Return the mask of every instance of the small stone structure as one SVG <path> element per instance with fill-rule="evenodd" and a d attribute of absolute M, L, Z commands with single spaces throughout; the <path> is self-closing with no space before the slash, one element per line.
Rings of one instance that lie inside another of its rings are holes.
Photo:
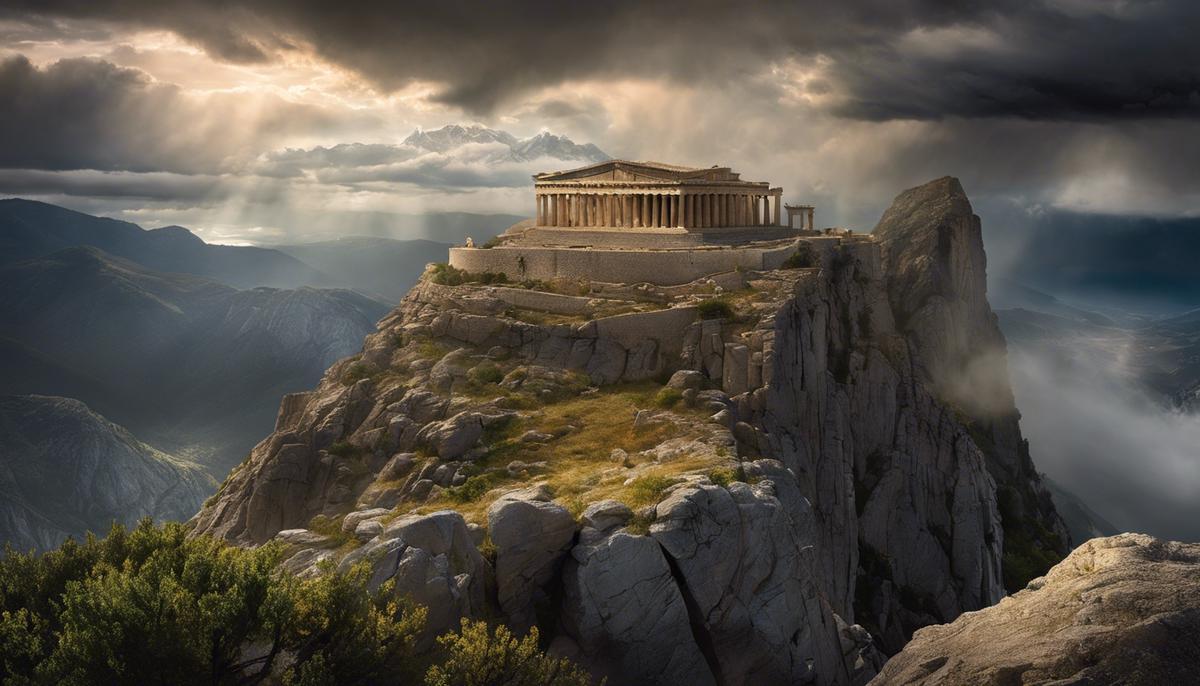
<path fill-rule="evenodd" d="M 778 268 L 795 250 L 802 233 L 781 223 L 782 189 L 765 182 L 745 181 L 727 166 L 689 167 L 652 162 L 612 160 L 571 170 L 535 174 L 535 220 L 515 225 L 491 248 L 457 247 L 450 250 L 450 266 L 473 273 L 502 273 L 515 280 L 583 279 L 612 283 L 684 284 L 708 275 L 740 269 L 759 270 Z M 807 229 L 813 229 L 811 204 L 802 207 L 808 210 Z M 791 224 L 793 208 L 787 205 Z"/>
<path fill-rule="evenodd" d="M 797 228 L 800 230 L 815 230 L 814 215 L 815 208 L 811 205 L 795 205 L 785 204 L 784 207 L 787 212 L 787 224 L 789 228 Z M 798 214 L 800 218 L 800 227 L 795 227 L 794 219 Z"/>

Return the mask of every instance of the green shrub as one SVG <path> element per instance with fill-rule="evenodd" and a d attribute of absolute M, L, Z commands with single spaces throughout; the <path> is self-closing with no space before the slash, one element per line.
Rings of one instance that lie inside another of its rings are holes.
<path fill-rule="evenodd" d="M 666 489 L 676 483 L 675 479 L 659 475 L 647 475 L 636 478 L 630 485 L 630 492 L 635 501 L 637 506 L 657 503 Z"/>
<path fill-rule="evenodd" d="M 785 260 L 781 266 L 782 269 L 793 269 L 810 268 L 819 266 L 819 261 L 815 251 L 811 244 L 804 242 L 799 245 L 796 252 Z"/>
<path fill-rule="evenodd" d="M 342 378 L 343 384 L 349 386 L 354 384 L 363 379 L 370 378 L 371 374 L 371 369 L 366 363 L 360 362 L 355 362 L 347 369 Z"/>
<path fill-rule="evenodd" d="M 473 368 L 468 372 L 468 376 L 471 381 L 477 384 L 484 385 L 494 385 L 499 383 L 504 379 L 505 373 L 494 363 L 489 361 L 485 361 Z"/>
<path fill-rule="evenodd" d="M 464 276 L 466 273 L 445 263 L 437 263 L 433 265 L 431 278 L 432 282 L 439 285 L 454 286 L 460 285 L 465 281 Z"/>
<path fill-rule="evenodd" d="M 469 477 L 462 485 L 446 489 L 446 495 L 453 501 L 460 504 L 472 502 L 477 500 L 505 479 L 501 474 L 493 472 Z"/>
<path fill-rule="evenodd" d="M 444 663 L 429 668 L 425 677 L 425 686 L 489 686 L 501 684 L 537 686 L 590 686 L 592 682 L 590 675 L 565 659 L 548 656 L 538 648 L 539 634 L 537 627 L 532 627 L 527 635 L 519 639 L 501 624 L 490 632 L 486 622 L 470 620 L 463 618 L 459 633 L 446 634 L 437 640 L 447 654 Z"/>
<path fill-rule="evenodd" d="M 337 457 L 345 459 L 356 457 L 363 452 L 363 449 L 355 445 L 345 441 L 337 441 L 327 449 L 328 453 Z"/>
<path fill-rule="evenodd" d="M 699 315 L 701 319 L 729 319 L 734 317 L 733 310 L 729 303 L 720 299 L 710 299 L 700 302 L 697 306 Z"/>
<path fill-rule="evenodd" d="M 744 468 L 739 464 L 737 468 L 725 467 L 718 467 L 708 472 L 707 475 L 714 484 L 724 487 L 728 487 L 732 483 L 746 480 L 746 476 Z"/>
<path fill-rule="evenodd" d="M 0 569 L 0 683 L 121 684 L 234 684 L 259 682 L 268 674 L 282 672 L 284 683 L 395 683 L 415 676 L 414 640 L 424 621 L 425 611 L 400 604 L 389 586 L 371 595 L 365 589 L 371 570 L 364 564 L 345 574 L 328 573 L 305 581 L 277 570 L 282 550 L 278 544 L 243 550 L 205 536 L 191 537 L 181 523 L 156 527 L 145 519 L 132 532 L 115 525 L 106 539 L 71 542 L 41 556 L 6 550 Z M 249 656 L 244 649 L 251 644 L 261 648 L 261 660 Z M 285 672 L 281 663 L 284 653 L 294 662 Z"/>
<path fill-rule="evenodd" d="M 267 683 L 288 686 L 331 686 L 337 684 L 414 684 L 422 681 L 433 686 L 504 684 L 571 686 L 591 684 L 588 675 L 569 662 L 547 656 L 539 650 L 537 629 L 521 640 L 500 628 L 491 633 L 485 623 L 464 621 L 460 632 L 439 637 L 441 653 L 417 655 L 416 645 L 427 611 L 397 598 L 393 581 L 369 593 L 370 567 L 364 562 L 341 574 L 326 566 L 323 575 L 302 580 L 279 569 L 284 546 L 271 544 L 252 549 L 235 547 L 207 536 L 190 537 L 185 525 L 172 523 L 157 528 L 147 518 L 131 531 L 116 524 L 104 540 L 89 536 L 82 544 L 72 540 L 42 555 L 16 553 L 9 547 L 0 559 L 0 684 L 167 684 L 217 686 Z"/>
<path fill-rule="evenodd" d="M 672 408 L 682 400 L 682 391 L 676 388 L 664 387 L 654 396 L 654 402 L 658 407 L 666 409 Z"/>
<path fill-rule="evenodd" d="M 450 286 L 457 286 L 466 283 L 499 284 L 510 283 L 506 273 L 487 272 L 479 273 L 473 273 L 458 269 L 446 263 L 435 263 L 432 268 L 431 280 L 436 284 Z"/>

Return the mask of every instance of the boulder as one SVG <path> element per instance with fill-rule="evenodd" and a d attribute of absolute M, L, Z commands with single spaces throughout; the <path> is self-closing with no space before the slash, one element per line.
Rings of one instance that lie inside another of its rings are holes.
<path fill-rule="evenodd" d="M 768 482 L 756 487 L 737 482 L 728 489 L 710 484 L 685 484 L 673 490 L 656 507 L 656 518 L 649 530 L 677 571 L 677 582 L 692 611 L 693 620 L 709 646 L 719 682 L 727 684 L 794 683 L 845 683 L 851 679 L 842 662 L 842 648 L 837 621 L 827 605 L 821 602 L 812 580 L 811 541 L 801 538 Z"/>
<path fill-rule="evenodd" d="M 408 515 L 392 521 L 370 542 L 348 554 L 339 564 L 338 570 L 344 571 L 360 561 L 367 561 L 374 571 L 367 587 L 373 589 L 394 578 L 396 593 L 429 608 L 425 634 L 430 642 L 438 635 L 458 628 L 460 617 L 486 617 L 494 579 L 490 566 L 477 549 L 462 514 L 452 511 L 440 511 L 425 515 Z"/>
<path fill-rule="evenodd" d="M 593 528 L 600 532 L 605 532 L 625 525 L 633 516 L 632 510 L 623 503 L 612 499 L 596 502 L 586 507 L 582 514 L 581 519 L 583 524 Z"/>
<path fill-rule="evenodd" d="M 910 643 L 887 664 L 871 685 L 937 684 L 941 686 L 984 684 L 1119 684 L 1140 685 L 1196 683 L 1196 665 L 1200 664 L 1200 544 L 1165 542 L 1139 533 L 1090 540 L 1023 590 L 987 609 L 962 615 L 952 623 L 918 629 Z"/>
<path fill-rule="evenodd" d="M 693 637 L 687 608 L 660 546 L 648 536 L 637 536 L 618 531 L 593 543 L 576 545 L 563 569 L 564 593 L 563 622 L 565 630 L 581 651 L 579 660 L 597 678 L 608 677 L 609 683 L 632 684 L 677 684 L 689 686 L 707 686 L 716 684 L 713 674 Z"/>
<path fill-rule="evenodd" d="M 666 385 L 670 388 L 681 390 L 692 390 L 699 391 L 702 387 L 704 380 L 704 376 L 701 372 L 692 370 L 680 370 L 673 373 Z"/>
<path fill-rule="evenodd" d="M 496 548 L 496 579 L 498 599 L 501 610 L 508 615 L 510 625 L 519 631 L 525 631 L 536 621 L 536 608 L 549 600 L 544 588 L 558 573 L 563 559 L 570 547 L 575 536 L 576 526 L 573 518 L 565 508 L 549 500 L 547 493 L 537 487 L 503 495 L 488 508 L 488 523 L 491 539 Z"/>
<path fill-rule="evenodd" d="M 509 415 L 490 415 L 474 411 L 462 411 L 443 421 L 426 425 L 419 434 L 419 438 L 431 446 L 437 453 L 440 459 L 447 461 L 463 458 L 475 447 L 483 436 L 486 427 L 500 420 L 507 419 Z"/>
<path fill-rule="evenodd" d="M 361 522 L 382 517 L 388 514 L 391 510 L 384 508 L 372 508 L 370 509 L 357 511 L 347 514 L 343 520 L 342 527 L 342 531 L 347 533 L 356 531 L 356 529 Z"/>

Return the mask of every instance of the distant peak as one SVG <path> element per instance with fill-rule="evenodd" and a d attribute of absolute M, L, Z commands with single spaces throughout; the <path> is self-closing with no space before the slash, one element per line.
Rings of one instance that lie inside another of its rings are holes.
<path fill-rule="evenodd" d="M 152 237 L 159 237 L 177 239 L 182 239 L 199 244 L 204 244 L 204 240 L 185 227 L 177 225 L 166 226 L 146 231 Z"/>

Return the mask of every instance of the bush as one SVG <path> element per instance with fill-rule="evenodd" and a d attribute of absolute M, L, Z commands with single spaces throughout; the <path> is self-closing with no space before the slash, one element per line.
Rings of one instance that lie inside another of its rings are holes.
<path fill-rule="evenodd" d="M 664 387 L 655 395 L 654 402 L 658 407 L 666 409 L 672 408 L 682 400 L 682 391 L 676 388 Z"/>
<path fill-rule="evenodd" d="M 697 306 L 699 315 L 701 319 L 731 319 L 734 315 L 733 310 L 729 303 L 723 300 L 717 299 L 711 299 L 700 302 Z"/>
<path fill-rule="evenodd" d="M 647 475 L 636 478 L 630 485 L 630 490 L 635 506 L 658 503 L 663 492 L 669 487 L 675 484 L 676 480 L 661 475 Z"/>
<path fill-rule="evenodd" d="M 375 683 L 412 676 L 414 639 L 424 622 L 425 610 L 400 606 L 389 587 L 370 595 L 365 589 L 371 572 L 365 564 L 346 574 L 330 573 L 304 581 L 277 570 L 282 547 L 272 544 L 255 549 L 240 549 L 208 537 L 188 538 L 185 526 L 171 523 L 159 528 L 145 520 L 130 532 L 117 525 L 103 541 L 90 536 L 82 545 L 69 541 L 59 549 L 40 556 L 6 551 L 0 571 L 0 683 L 123 684 L 223 684 L 256 683 L 281 670 L 282 655 L 289 654 L 293 661 L 283 676 L 285 683 Z M 250 644 L 262 650 L 245 651 Z"/>
<path fill-rule="evenodd" d="M 427 670 L 425 681 L 426 686 L 491 686 L 497 684 L 508 684 L 516 686 L 588 686 L 592 683 L 590 675 L 566 660 L 545 655 L 538 647 L 539 633 L 535 626 L 524 638 L 518 639 L 505 626 L 497 626 L 491 633 L 486 622 L 462 619 L 460 633 L 441 636 L 437 641 L 447 652 L 446 661 Z"/>
<path fill-rule="evenodd" d="M 366 363 L 360 362 L 354 362 L 347 370 L 342 378 L 342 383 L 348 386 L 353 385 L 363 379 L 370 378 L 371 374 L 371 369 Z"/>
<path fill-rule="evenodd" d="M 468 372 L 468 376 L 471 381 L 480 385 L 494 385 L 500 383 L 504 377 L 504 372 L 495 364 L 489 361 L 485 361 L 473 368 Z"/>
<path fill-rule="evenodd" d="M 499 284 L 510 283 L 506 273 L 487 272 L 479 273 L 473 273 L 458 269 L 446 263 L 437 263 L 433 265 L 431 279 L 435 284 L 450 286 L 457 286 L 466 283 Z"/>
<path fill-rule="evenodd" d="M 363 449 L 355 445 L 345 441 L 338 441 L 331 445 L 326 451 L 333 456 L 345 459 L 356 457 L 362 453 Z"/>
<path fill-rule="evenodd" d="M 222 685 L 271 683 L 292 686 L 412 684 L 422 681 L 439 686 L 507 683 L 537 686 L 573 686 L 591 683 L 587 674 L 565 660 L 552 658 L 538 650 L 536 629 L 520 641 L 501 628 L 491 634 L 484 623 L 463 621 L 462 632 L 439 638 L 445 655 L 417 656 L 415 648 L 427 612 L 398 599 L 390 580 L 373 593 L 366 590 L 372 569 L 363 563 L 342 574 L 328 568 L 319 577 L 301 580 L 278 569 L 284 548 L 276 543 L 245 550 L 206 536 L 189 537 L 184 525 L 172 523 L 157 528 L 147 518 L 131 531 L 116 524 L 106 538 L 67 543 L 42 555 L 16 553 L 9 547 L 0 561 L 0 684 L 61 684 L 69 686 L 137 684 Z"/>
<path fill-rule="evenodd" d="M 782 269 L 793 269 L 810 268 L 819 266 L 819 262 L 817 258 L 816 253 L 811 244 L 804 242 L 799 245 L 797 251 L 786 259 L 781 266 Z"/>

